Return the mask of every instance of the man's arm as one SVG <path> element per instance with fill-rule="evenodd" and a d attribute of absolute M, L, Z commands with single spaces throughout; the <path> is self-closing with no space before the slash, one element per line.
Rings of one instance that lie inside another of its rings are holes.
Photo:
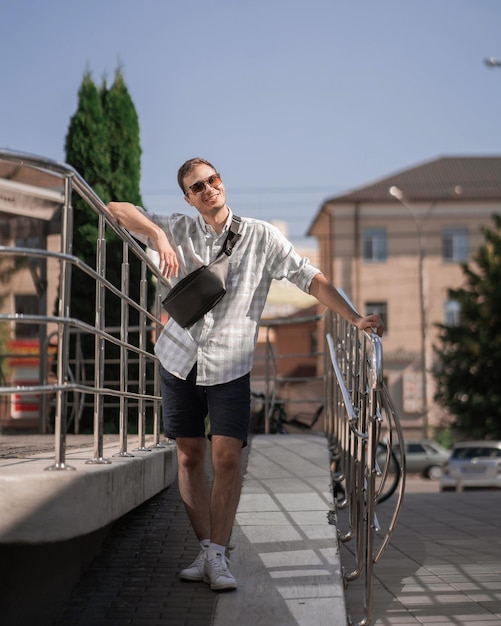
<path fill-rule="evenodd" d="M 134 232 L 146 236 L 152 242 L 153 246 L 159 255 L 159 268 L 163 275 L 169 278 L 173 275 L 177 277 L 178 273 L 178 261 L 175 251 L 170 244 L 163 229 L 151 220 L 131 203 L 125 202 L 110 202 L 106 207 L 106 211 L 116 223 L 131 232 Z"/>
<path fill-rule="evenodd" d="M 377 335 L 382 336 L 384 330 L 384 326 L 379 316 L 375 314 L 364 317 L 357 314 L 344 299 L 334 286 L 330 283 L 322 273 L 318 273 L 313 279 L 310 286 L 310 294 L 334 312 L 340 315 L 360 330 L 367 330 L 376 329 Z"/>

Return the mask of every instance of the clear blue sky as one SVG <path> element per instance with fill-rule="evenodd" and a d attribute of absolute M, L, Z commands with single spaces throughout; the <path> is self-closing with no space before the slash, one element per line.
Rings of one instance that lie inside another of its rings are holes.
<path fill-rule="evenodd" d="M 0 147 L 64 160 L 64 143 L 69 121 L 77 107 L 77 93 L 86 67 L 98 85 L 106 74 L 110 82 L 119 61 L 140 119 L 142 154 L 142 192 L 147 208 L 159 212 L 192 210 L 183 202 L 176 187 L 176 169 L 185 159 L 198 155 L 211 160 L 221 172 L 227 188 L 229 204 L 237 214 L 288 221 L 290 236 L 295 240 L 305 232 L 323 199 L 439 156 L 501 154 L 501 68 L 486 69 L 484 57 L 501 57 L 501 2 L 497 0 L 239 0 L 141 0 L 0 0 Z"/>

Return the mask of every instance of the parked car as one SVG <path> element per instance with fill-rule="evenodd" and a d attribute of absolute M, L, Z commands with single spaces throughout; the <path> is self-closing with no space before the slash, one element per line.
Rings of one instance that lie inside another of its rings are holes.
<path fill-rule="evenodd" d="M 406 468 L 408 473 L 418 473 L 429 479 L 438 480 L 442 474 L 442 466 L 448 459 L 450 455 L 449 451 L 433 440 L 410 440 L 405 442 L 406 458 Z"/>
<path fill-rule="evenodd" d="M 452 490 L 459 490 L 466 488 L 478 488 L 501 487 L 501 441 L 470 441 L 456 444 L 451 451 L 450 458 L 444 466 L 444 470 L 440 480 L 440 491 Z"/>

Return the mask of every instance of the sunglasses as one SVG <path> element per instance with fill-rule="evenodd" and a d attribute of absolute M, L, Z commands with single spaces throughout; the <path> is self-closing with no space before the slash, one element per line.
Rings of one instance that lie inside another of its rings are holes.
<path fill-rule="evenodd" d="M 206 179 L 202 181 L 197 182 L 188 187 L 186 194 L 190 191 L 195 194 L 199 194 L 203 192 L 207 184 L 211 187 L 215 188 L 219 186 L 222 182 L 220 175 L 216 173 L 210 176 Z"/>

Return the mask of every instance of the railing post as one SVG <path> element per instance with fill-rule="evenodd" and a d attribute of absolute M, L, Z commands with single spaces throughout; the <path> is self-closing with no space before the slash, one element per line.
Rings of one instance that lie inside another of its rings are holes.
<path fill-rule="evenodd" d="M 86 464 L 110 464 L 110 460 L 103 458 L 103 396 L 101 390 L 104 384 L 105 342 L 100 332 L 95 335 L 95 363 L 94 426 L 94 458 L 87 461 Z M 105 227 L 105 219 L 103 215 L 99 215 L 99 220 L 96 259 L 96 271 L 99 277 L 96 283 L 96 313 L 95 324 L 96 330 L 102 332 L 105 327 L 105 292 L 104 285 L 102 281 L 105 277 L 106 269 L 106 250 Z"/>
<path fill-rule="evenodd" d="M 271 405 L 270 390 L 270 382 L 271 378 L 270 365 L 272 351 L 271 344 L 269 337 L 270 330 L 270 326 L 266 326 L 266 336 L 265 351 L 266 355 L 265 366 L 265 404 L 264 408 L 265 426 L 265 435 L 270 433 L 270 417 L 269 413 Z"/>
<path fill-rule="evenodd" d="M 146 349 L 146 317 L 145 312 L 147 308 L 147 278 L 146 265 L 142 261 L 141 266 L 140 297 L 139 330 L 139 361 L 138 392 L 140 396 L 138 403 L 138 447 L 133 450 L 139 451 L 152 451 L 145 445 L 146 433 L 146 427 L 145 404 L 144 397 L 146 382 L 146 365 L 144 353 Z"/>
<path fill-rule="evenodd" d="M 69 351 L 69 335 L 68 320 L 70 312 L 71 280 L 71 265 L 64 257 L 60 262 L 60 278 L 59 307 L 58 314 L 60 319 L 57 332 L 58 340 L 57 375 L 58 389 L 56 393 L 55 426 L 55 463 L 46 470 L 76 469 L 65 464 L 67 426 L 66 403 L 65 390 L 61 388 L 67 383 Z M 64 179 L 64 202 L 62 220 L 61 245 L 61 251 L 68 255 L 72 255 L 73 221 L 72 190 L 72 175 L 67 175 Z"/>
<path fill-rule="evenodd" d="M 166 448 L 160 441 L 161 415 L 161 404 L 159 401 L 155 400 L 153 404 L 153 425 L 154 439 L 153 446 L 156 448 Z M 158 337 L 161 331 L 161 325 L 159 321 L 161 319 L 162 303 L 162 297 L 160 281 L 156 280 L 154 316 L 157 321 L 154 326 L 155 335 Z M 153 383 L 154 387 L 153 392 L 154 396 L 161 396 L 159 371 L 158 364 L 154 363 Z"/>
<path fill-rule="evenodd" d="M 125 396 L 128 389 L 128 351 L 125 345 L 120 345 L 120 390 L 119 429 L 120 451 L 113 456 L 126 457 L 132 457 L 135 456 L 127 451 L 128 411 L 128 398 Z M 127 242 L 123 242 L 123 248 L 121 274 L 121 291 L 125 296 L 129 296 L 129 289 L 130 267 L 128 256 L 129 248 Z M 127 344 L 129 335 L 129 306 L 126 300 L 122 297 L 121 302 L 121 315 L 120 338 L 123 344 Z"/>

